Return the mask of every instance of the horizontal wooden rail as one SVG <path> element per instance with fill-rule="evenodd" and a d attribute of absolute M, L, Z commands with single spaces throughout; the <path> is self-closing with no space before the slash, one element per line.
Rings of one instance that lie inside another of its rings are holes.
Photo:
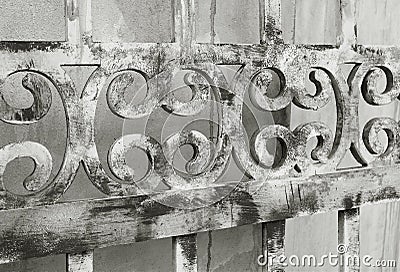
<path fill-rule="evenodd" d="M 311 213 L 355 207 L 367 202 L 398 198 L 400 194 L 400 185 L 398 181 L 399 166 L 362 169 L 289 180 L 273 185 L 270 181 L 263 184 L 244 183 L 234 189 L 226 198 L 211 205 L 190 210 L 172 208 L 159 203 L 164 200 L 179 196 L 182 192 L 177 193 L 171 192 L 159 195 L 127 197 L 70 202 L 46 206 L 0 211 L 0 238 L 0 263 L 6 263 L 18 260 L 55 254 L 83 252 L 98 248 L 131 243 L 148 240 L 192 234 L 205 231 L 223 229 L 238 226 L 278 220 Z M 207 195 L 213 190 L 231 190 L 233 186 L 225 185 L 219 187 L 200 189 L 196 193 Z"/>

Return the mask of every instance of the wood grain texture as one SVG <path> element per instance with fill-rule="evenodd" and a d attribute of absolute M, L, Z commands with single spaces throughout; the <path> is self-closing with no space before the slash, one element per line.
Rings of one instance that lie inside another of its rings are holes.
<path fill-rule="evenodd" d="M 194 210 L 179 210 L 164 206 L 156 200 L 162 195 L 117 198 L 83 201 L 24 209 L 1 211 L 0 235 L 2 239 L 0 243 L 0 263 L 67 252 L 81 252 L 96 248 L 189 234 L 282 219 L 310 212 L 334 210 L 346 207 L 358 206 L 366 202 L 392 198 L 398 198 L 400 189 L 397 182 L 397 174 L 387 166 L 382 168 L 359 170 L 324 175 L 323 182 L 316 176 L 294 182 L 286 188 L 285 186 L 255 185 L 256 191 L 247 185 L 236 189 L 223 200 L 212 205 Z M 285 192 L 290 192 L 292 187 L 296 188 L 300 185 L 297 197 L 288 196 Z M 222 187 L 217 190 L 231 190 L 232 188 Z M 172 194 L 164 197 L 171 199 L 175 196 Z"/>
<path fill-rule="evenodd" d="M 296 11 L 295 34 L 295 44 L 324 44 L 333 45 L 337 44 L 337 39 L 341 30 L 340 7 L 339 1 L 333 0 L 296 0 Z"/>
<path fill-rule="evenodd" d="M 377 205 L 370 205 L 362 206 L 360 210 L 360 220 L 361 224 L 360 229 L 360 256 L 363 258 L 368 256 L 367 263 L 362 263 L 361 271 L 365 272 L 376 271 L 398 271 L 396 267 L 393 267 L 393 261 L 398 265 L 400 261 L 399 252 L 400 247 L 399 240 L 399 236 L 400 222 L 399 218 L 400 212 L 400 202 L 396 201 L 397 202 L 390 202 Z M 381 261 L 385 261 L 387 267 L 379 267 L 379 262 L 384 263 Z"/>
<path fill-rule="evenodd" d="M 340 211 L 339 214 L 339 240 L 338 249 L 342 250 L 345 262 L 341 264 L 339 272 L 356 272 L 360 271 L 360 263 L 357 258 L 355 259 L 354 257 L 360 256 L 360 212 L 359 208 Z"/>
<path fill-rule="evenodd" d="M 280 257 L 285 255 L 285 220 L 279 220 L 281 221 L 268 222 L 262 224 L 262 238 L 263 258 L 259 258 L 257 261 L 262 264 L 261 266 L 263 272 L 283 271 L 285 268 L 279 260 Z"/>
<path fill-rule="evenodd" d="M 342 45 L 349 47 L 356 44 L 357 42 L 357 36 L 356 38 L 357 33 L 356 12 L 356 8 L 357 0 L 341 0 L 340 3 L 341 22 L 342 30 L 342 34 L 341 41 Z"/>
<path fill-rule="evenodd" d="M 296 0 L 281 0 L 281 9 L 282 13 L 281 15 L 282 31 L 282 35 L 283 41 L 287 44 L 294 44 L 295 40 L 295 33 L 296 11 Z"/>
<path fill-rule="evenodd" d="M 337 212 L 330 213 L 326 213 L 286 220 L 285 237 L 285 255 L 288 259 L 287 261 L 289 265 L 285 270 L 287 272 L 293 272 L 302 271 L 306 272 L 313 271 L 319 271 L 324 272 L 333 271 L 338 272 L 338 266 L 332 266 L 327 262 L 321 265 L 323 256 L 330 253 L 337 254 L 338 234 L 338 221 Z M 291 260 L 291 256 L 297 256 L 299 260 L 293 259 Z M 306 256 L 312 256 L 309 260 Z"/>
<path fill-rule="evenodd" d="M 67 272 L 93 272 L 93 251 L 83 253 L 79 254 L 67 254 Z"/>
<path fill-rule="evenodd" d="M 93 37 L 94 41 L 103 42 L 171 42 L 173 39 L 173 9 L 171 1 L 161 1 L 157 0 L 147 1 L 126 1 L 92 0 Z"/>
<path fill-rule="evenodd" d="M 357 5 L 357 15 L 358 43 L 362 45 L 400 45 L 400 30 L 398 26 L 400 23 L 399 9 L 400 11 L 400 2 L 396 0 L 384 0 L 380 1 L 370 0 L 360 0 Z"/>
<path fill-rule="evenodd" d="M 266 1 L 260 1 L 262 10 L 260 11 L 262 20 L 261 21 L 262 26 L 265 30 L 261 39 L 268 44 L 278 44 L 283 42 L 282 37 L 282 0 L 268 0 Z M 286 13 L 286 10 L 283 10 L 283 13 Z M 262 12 L 264 10 L 265 14 Z"/>
<path fill-rule="evenodd" d="M 259 44 L 261 39 L 260 34 L 260 22 L 259 18 L 260 14 L 258 0 L 224 0 L 220 1 L 212 0 L 195 0 L 196 8 L 196 41 L 200 43 L 225 44 Z"/>

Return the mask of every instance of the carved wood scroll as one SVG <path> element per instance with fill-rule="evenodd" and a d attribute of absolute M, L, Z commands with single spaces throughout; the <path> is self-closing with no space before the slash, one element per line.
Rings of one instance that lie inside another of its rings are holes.
<path fill-rule="evenodd" d="M 6 70 L 2 78 L 1 119 L 5 128 L 26 127 L 42 122 L 48 114 L 55 96 L 60 96 L 65 114 L 67 132 L 64 139 L 57 139 L 61 143 L 65 140 L 65 152 L 56 175 L 51 179 L 54 160 L 45 144 L 32 141 L 12 142 L 2 147 L 0 152 L 1 178 L 1 209 L 7 209 L 55 203 L 70 186 L 81 162 L 92 183 L 103 193 L 110 196 L 129 196 L 158 193 L 160 184 L 164 185 L 164 190 L 178 192 L 208 187 L 216 184 L 232 160 L 252 182 L 262 184 L 279 185 L 283 179 L 315 176 L 315 174 L 334 172 L 348 150 L 363 167 L 395 166 L 399 158 L 399 124 L 391 118 L 373 118 L 363 128 L 359 127 L 358 106 L 361 99 L 377 107 L 396 102 L 400 92 L 398 75 L 397 49 L 388 49 L 384 52 L 354 52 L 353 59 L 343 59 L 343 51 L 332 49 L 282 46 L 266 52 L 256 47 L 247 48 L 253 56 L 236 69 L 232 80 L 228 80 L 220 65 L 202 58 L 203 47 L 199 46 L 198 62 L 183 65 L 173 60 L 173 47 L 152 46 L 148 48 L 105 49 L 93 46 L 94 57 L 100 59 L 102 63 L 97 65 L 74 65 L 49 63 L 48 58 L 61 53 L 59 49 L 49 52 L 38 51 L 31 59 L 32 66 L 23 66 L 26 56 L 18 53 L 2 55 Z M 109 146 L 98 146 L 95 141 L 107 130 L 96 125 L 96 113 L 108 110 L 117 118 L 124 120 L 144 119 L 147 125 L 152 114 L 161 109 L 169 114 L 184 118 L 201 114 L 209 103 L 215 107 L 215 120 L 207 120 L 216 132 L 213 140 L 195 129 L 184 129 L 174 132 L 162 141 L 149 134 L 146 126 L 141 133 L 130 133 L 123 128 L 120 136 Z M 305 123 L 292 130 L 277 123 L 258 128 L 252 135 L 247 135 L 243 118 L 244 107 L 255 107 L 267 114 L 284 109 L 292 104 L 303 109 L 317 111 L 330 103 L 336 104 L 336 131 L 331 131 L 328 125 L 320 122 Z M 7 189 L 4 173 L 9 162 L 21 157 L 31 157 L 35 164 L 34 172 L 23 180 L 12 182 L 22 182 L 29 194 L 19 195 Z M 228 192 L 216 192 L 208 197 L 186 193 L 164 205 L 195 208 L 221 200 Z M 149 165 L 148 170 L 139 181 L 135 176 L 135 171 L 127 164 L 126 153 L 135 147 L 146 153 Z M 7 93 L 17 93 L 21 86 L 33 96 L 32 106 L 25 108 L 17 108 L 8 102 Z M 173 160 L 177 151 L 184 145 L 193 146 L 194 154 L 186 164 L 185 173 L 175 168 Z M 190 87 L 192 97 L 187 101 L 180 101 L 174 94 L 173 79 L 182 74 L 185 87 Z M 127 101 L 125 96 L 128 91 L 140 92 L 129 87 L 141 78 L 146 96 L 138 103 Z M 259 89 L 268 89 L 271 73 L 278 75 L 279 91 L 274 98 Z M 278 159 L 265 148 L 270 139 L 277 139 L 283 151 Z M 376 89 L 376 71 L 381 71 L 387 81 L 383 90 Z M 306 146 L 312 137 L 317 139 L 317 146 L 307 155 Z M 108 154 L 107 166 L 99 160 L 99 149 L 105 149 Z M 359 148 L 363 144 L 375 160 L 367 161 Z M 379 141 L 378 134 L 383 131 L 389 139 L 386 147 Z M 315 93 L 311 94 L 306 87 L 307 78 L 315 85 Z M 229 64 L 238 60 L 221 59 L 222 64 Z M 226 48 L 215 46 L 207 49 L 208 52 Z M 102 93 L 107 104 L 99 104 Z M 247 94 L 251 98 L 248 106 L 244 100 Z M 346 74 L 344 67 L 350 67 L 350 72 Z M 138 63 L 132 57 L 145 60 Z M 228 48 L 232 53 L 239 48 Z M 63 54 L 68 55 L 68 49 L 63 49 Z M 238 176 L 236 183 L 243 179 Z M 156 51 L 158 56 L 152 60 Z M 223 58 L 232 57 L 221 54 Z"/>

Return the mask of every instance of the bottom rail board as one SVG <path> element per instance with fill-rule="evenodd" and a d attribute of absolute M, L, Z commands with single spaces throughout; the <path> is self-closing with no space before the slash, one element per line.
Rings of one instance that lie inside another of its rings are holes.
<path fill-rule="evenodd" d="M 196 194 L 206 196 L 216 190 L 232 190 L 225 198 L 213 204 L 195 209 L 181 209 L 169 207 L 160 203 L 165 198 L 172 199 L 181 195 L 185 192 L 171 192 L 148 196 L 137 196 L 79 201 L 20 209 L 0 211 L 0 263 L 7 263 L 22 259 L 58 254 L 87 252 L 97 248 L 133 243 L 140 241 L 185 235 L 211 230 L 215 230 L 282 219 L 318 212 L 352 208 L 368 202 L 400 198 L 400 185 L 398 181 L 398 167 L 385 168 L 363 169 L 290 180 L 280 185 L 267 182 L 260 184 L 249 182 L 242 183 L 236 187 L 229 185 L 196 190 Z"/>

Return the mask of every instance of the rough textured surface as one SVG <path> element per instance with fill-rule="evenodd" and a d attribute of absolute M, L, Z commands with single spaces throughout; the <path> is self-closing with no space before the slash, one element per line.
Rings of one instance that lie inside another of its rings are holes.
<path fill-rule="evenodd" d="M 173 39 L 173 20 L 172 1 L 156 0 L 145 1 L 137 0 L 92 0 L 93 36 L 93 40 L 97 42 L 171 42 Z"/>
<path fill-rule="evenodd" d="M 196 41 L 200 43 L 217 43 L 246 44 L 256 44 L 260 43 L 260 17 L 259 2 L 256 0 L 204 0 L 195 0 L 196 8 L 196 30 L 197 34 Z"/>
<path fill-rule="evenodd" d="M 66 35 L 65 0 L 23 0 L 19 1 L 11 0 L 2 0 L 0 3 L 0 10 L 1 14 L 0 19 L 0 41 L 66 41 Z"/>
<path fill-rule="evenodd" d="M 350 209 L 368 202 L 399 198 L 400 189 L 398 181 L 399 127 L 391 112 L 384 111 L 381 107 L 398 105 L 399 87 L 399 49 L 354 46 L 354 15 L 349 1 L 342 1 L 343 35 L 341 47 L 319 46 L 290 46 L 277 43 L 270 45 L 225 45 L 195 44 L 193 40 L 194 14 L 192 0 L 176 1 L 175 19 L 177 39 L 175 44 L 94 43 L 91 34 L 90 2 L 68 0 L 69 43 L 0 43 L 1 92 L 6 103 L 0 104 L 4 124 L 29 129 L 7 138 L 0 151 L 1 168 L 11 168 L 10 158 L 27 153 L 21 148 L 29 144 L 15 142 L 31 140 L 29 128 L 52 116 L 57 103 L 49 100 L 48 90 L 43 83 L 50 81 L 59 92 L 51 97 L 58 98 L 63 102 L 58 109 L 65 110 L 65 125 L 57 119 L 50 119 L 62 128 L 56 138 L 67 142 L 66 147 L 53 162 L 52 177 L 50 162 L 41 164 L 35 179 L 28 175 L 31 165 L 24 159 L 18 163 L 29 164 L 28 170 L 13 176 L 1 175 L 6 183 L 0 194 L 0 237 L 0 263 L 61 253 L 75 253 L 71 259 L 77 266 L 88 261 L 81 252 L 98 248 L 174 236 L 174 241 L 161 250 L 162 262 L 190 269 L 196 266 L 194 233 L 212 230 L 211 235 L 197 241 L 201 245 L 200 269 L 233 270 L 238 266 L 232 253 L 218 246 L 229 239 L 234 250 L 246 248 L 237 258 L 248 262 L 250 271 L 257 268 L 253 250 L 262 235 L 250 231 L 248 226 L 214 237 L 212 233 L 224 229 L 337 209 Z M 151 116 L 152 121 L 161 121 L 160 115 L 150 116 L 154 106 L 180 119 L 203 112 L 210 96 L 214 102 L 213 119 L 222 129 L 208 125 L 210 135 L 191 132 L 180 133 L 172 126 L 168 126 L 173 137 L 159 144 L 148 135 L 159 127 L 159 123 L 140 135 L 121 137 L 121 124 L 128 120 Z M 296 246 L 295 239 L 312 238 L 308 229 L 302 231 L 304 237 L 293 237 L 298 224 L 316 228 L 315 217 L 289 222 L 286 231 L 283 224 L 267 225 L 262 246 L 275 254 L 287 248 L 289 253 Z M 225 18 L 235 18 L 230 3 L 243 7 L 242 3 L 213 1 L 203 6 L 210 21 L 210 33 L 216 33 L 218 27 L 234 22 L 233 28 L 222 28 L 223 33 L 235 38 L 233 43 L 243 43 L 244 39 L 236 35 L 236 25 L 243 34 L 243 29 L 258 30 L 259 26 L 247 28 L 248 22 L 235 22 Z M 274 120 L 287 120 L 288 106 L 301 108 L 308 117 L 311 109 L 329 117 L 287 127 L 287 123 L 268 127 L 249 124 L 259 116 L 246 117 L 245 103 L 257 109 L 261 116 L 272 114 Z M 190 162 L 200 161 L 197 168 L 192 162 L 185 170 L 190 174 L 183 178 L 161 155 L 165 150 L 169 160 L 178 146 L 185 143 L 193 144 L 202 152 Z M 141 183 L 135 179 L 136 161 L 132 165 L 124 164 L 126 149 L 141 148 L 148 154 L 143 158 L 154 171 Z M 183 70 L 197 75 L 186 77 L 185 90 L 192 90 L 193 100 L 167 95 L 174 72 Z M 265 22 L 266 32 L 279 36 L 279 14 L 276 0 L 267 0 L 265 8 L 269 21 Z M 75 201 L 58 204 L 53 202 L 73 199 L 68 193 L 84 198 L 85 182 L 96 190 L 90 197 L 114 196 L 108 199 Z M 344 237 L 329 237 L 329 245 L 335 239 L 346 239 L 345 232 L 350 233 L 348 241 L 354 242 L 356 219 L 340 217 L 349 225 L 338 231 Z M 141 102 L 129 103 L 133 90 L 138 89 L 132 74 L 143 77 L 137 84 L 147 85 L 148 91 Z M 273 137 L 280 138 L 282 153 L 271 160 L 266 144 Z M 219 179 L 229 159 L 240 171 L 227 183 Z M 329 2 L 319 2 L 312 20 L 328 22 L 332 15 L 321 6 Z M 14 71 L 25 70 L 33 74 L 38 73 L 47 80 L 37 80 L 36 76 L 19 79 L 12 84 L 6 76 L 19 75 Z M 362 167 L 352 171 L 338 169 L 347 153 Z M 337 234 L 337 217 L 322 216 L 322 224 Z M 23 197 L 11 189 L 10 184 L 26 185 L 32 194 Z M 239 65 L 228 79 L 216 64 Z M 309 18 L 307 11 L 314 2 L 296 1 L 306 6 L 293 12 Z M 379 113 L 378 119 L 363 114 L 362 103 L 368 104 L 370 113 Z M 137 185 L 150 191 L 152 196 L 138 196 Z M 193 82 L 214 85 L 219 88 L 195 88 Z M 330 32 L 320 27 L 317 34 L 324 41 Z M 206 161 L 214 147 L 218 156 L 210 164 Z M 384 75 L 388 86 L 378 84 L 377 72 Z M 210 43 L 220 43 L 216 35 L 210 35 Z M 314 236 L 325 238 L 322 230 L 316 230 Z M 132 254 L 114 253 L 129 260 Z M 177 185 L 178 191 L 171 191 L 166 185 Z M 261 92 L 248 87 L 252 84 L 261 87 Z M 20 104 L 34 103 L 24 111 Z M 42 144 L 52 153 L 53 144 Z M 251 2 L 252 9 L 257 10 L 258 3 Z M 208 187 L 194 190 L 195 184 Z M 127 261 L 126 270 L 135 265 Z M 28 96 L 26 100 L 18 99 L 20 95 Z M 62 166 L 54 162 L 65 159 Z M 39 189 L 47 180 L 49 186 Z M 380 136 L 384 132 L 387 145 Z M 161 180 L 164 187 L 155 187 Z M 146 270 L 141 263 L 138 270 Z M 151 248 L 140 252 L 153 252 Z M 222 9 L 223 17 L 217 16 Z"/>

